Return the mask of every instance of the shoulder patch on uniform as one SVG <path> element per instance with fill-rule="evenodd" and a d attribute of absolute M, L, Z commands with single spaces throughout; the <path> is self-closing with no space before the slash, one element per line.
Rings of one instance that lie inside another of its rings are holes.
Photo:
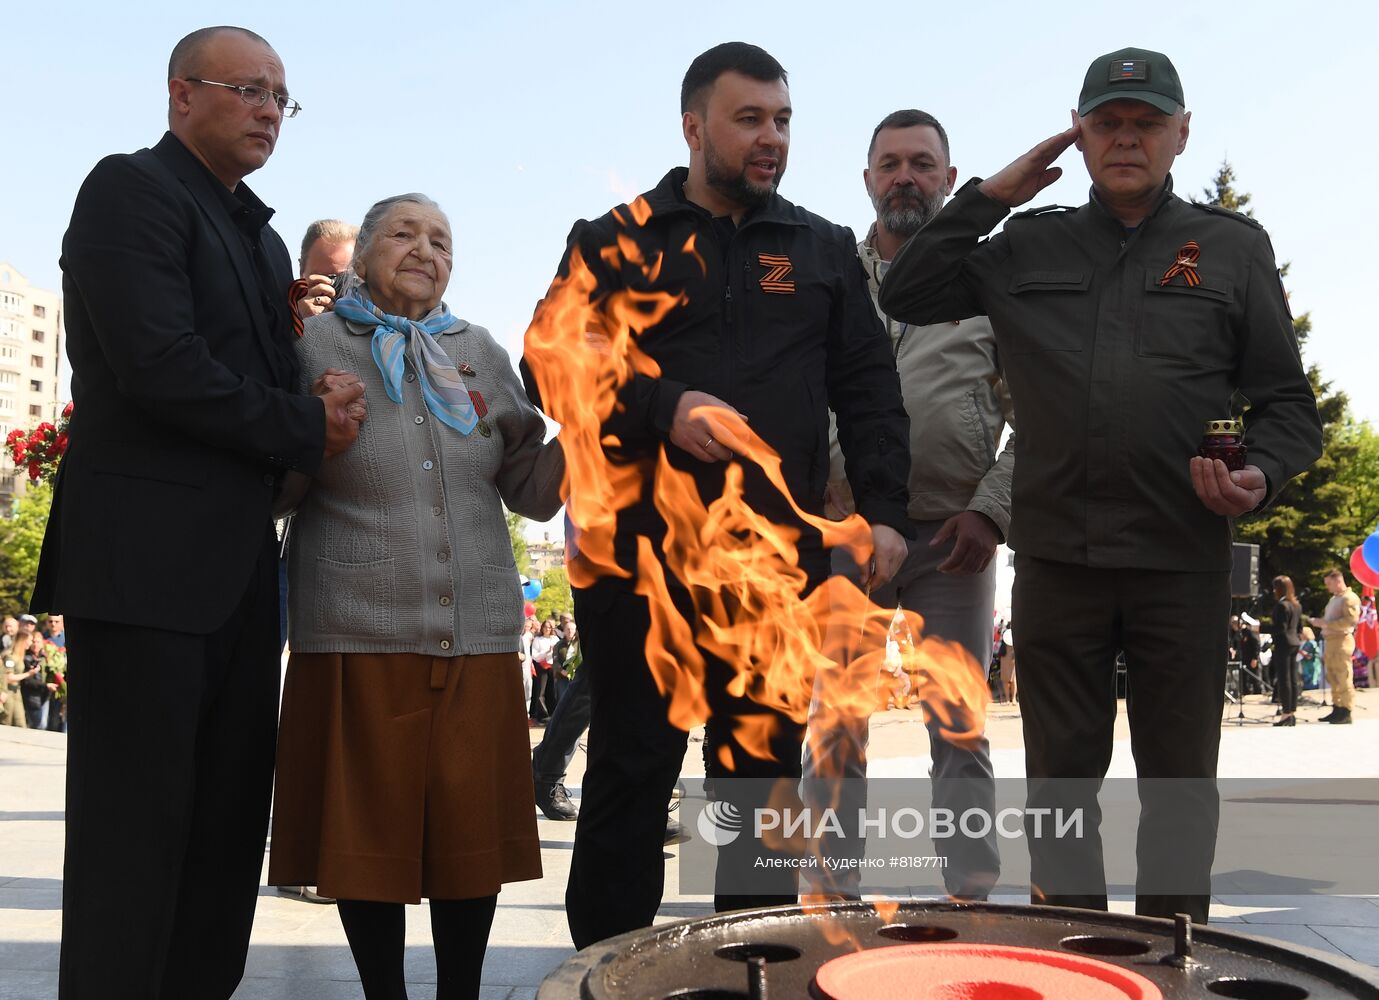
<path fill-rule="evenodd" d="M 1288 313 L 1290 320 L 1294 319 L 1291 309 L 1290 295 L 1283 281 L 1283 276 L 1281 270 L 1276 269 L 1275 271 L 1286 310 Z"/>
<path fill-rule="evenodd" d="M 1260 230 L 1264 228 L 1257 220 L 1243 214 L 1215 205 L 1193 201 L 1187 203 L 1192 207 L 1210 214 L 1233 219 Z"/>
<path fill-rule="evenodd" d="M 1051 204 L 1015 213 L 1010 217 L 1012 219 L 1030 218 L 1057 212 L 1073 212 L 1077 210 L 1075 206 L 1067 206 L 1055 204 Z"/>

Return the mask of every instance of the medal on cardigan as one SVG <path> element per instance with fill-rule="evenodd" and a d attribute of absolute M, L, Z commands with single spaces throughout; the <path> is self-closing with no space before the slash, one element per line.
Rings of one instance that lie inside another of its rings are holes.
<path fill-rule="evenodd" d="M 1188 287 L 1196 287 L 1202 282 L 1196 271 L 1198 259 L 1200 255 L 1200 247 L 1196 242 L 1189 240 L 1177 252 L 1175 263 L 1171 265 L 1158 282 L 1159 286 L 1167 285 L 1173 278 L 1180 274 L 1184 276 L 1185 281 Z"/>
<path fill-rule="evenodd" d="M 468 394 L 473 404 L 478 418 L 477 429 L 482 436 L 486 438 L 491 437 L 492 433 L 491 427 L 485 418 L 488 411 L 487 405 L 479 391 L 475 389 L 468 389 Z M 466 363 L 460 362 L 457 367 L 460 374 L 467 378 L 477 377 L 477 371 Z"/>
<path fill-rule="evenodd" d="M 479 391 L 471 388 L 468 393 L 474 406 L 478 419 L 477 428 L 481 435 L 487 438 L 492 436 L 492 430 L 485 418 L 488 411 L 487 405 Z"/>

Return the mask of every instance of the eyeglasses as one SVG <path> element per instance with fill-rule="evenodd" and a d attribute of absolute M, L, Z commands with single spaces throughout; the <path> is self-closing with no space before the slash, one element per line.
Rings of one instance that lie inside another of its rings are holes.
<path fill-rule="evenodd" d="M 254 107 L 263 107 L 271 97 L 284 118 L 294 118 L 302 108 L 296 100 L 255 85 L 236 85 L 196 78 L 185 78 L 189 82 L 215 86 L 237 91 L 243 102 Z"/>

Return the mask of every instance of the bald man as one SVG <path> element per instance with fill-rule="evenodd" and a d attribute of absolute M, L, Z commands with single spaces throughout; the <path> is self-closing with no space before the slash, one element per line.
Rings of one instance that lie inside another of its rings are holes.
<path fill-rule="evenodd" d="M 287 294 L 292 260 L 268 221 L 273 213 L 241 180 L 270 159 L 284 119 L 296 114 L 280 58 L 263 38 L 242 28 L 220 27 L 194 31 L 173 49 L 168 76 L 170 130 L 154 148 L 102 159 L 81 188 L 63 244 L 64 291 L 75 402 L 68 450 L 57 485 L 32 606 L 65 612 L 71 674 L 60 999 L 68 1000 L 229 1000 L 242 976 L 263 858 L 274 757 L 278 682 L 278 597 L 271 506 L 287 469 L 309 473 L 353 442 L 358 427 L 346 408 L 363 394 L 355 378 L 337 373 L 317 380 L 318 396 L 299 396 Z"/>

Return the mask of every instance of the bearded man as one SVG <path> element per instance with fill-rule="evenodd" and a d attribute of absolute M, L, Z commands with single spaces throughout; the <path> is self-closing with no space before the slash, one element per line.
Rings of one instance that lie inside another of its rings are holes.
<path fill-rule="evenodd" d="M 996 579 L 995 551 L 1009 526 L 1014 434 L 997 454 L 1005 426 L 1014 422 L 990 321 L 983 317 L 919 327 L 892 319 L 876 307 L 887 327 L 910 422 L 908 514 L 915 536 L 905 560 L 889 582 L 872 590 L 871 599 L 881 607 L 902 607 L 924 617 L 924 632 L 958 644 L 970 655 L 969 668 L 984 675 L 989 662 Z M 877 217 L 858 248 L 874 303 L 893 254 L 941 210 L 956 178 L 946 131 L 937 119 L 922 110 L 905 109 L 888 114 L 874 129 L 862 177 Z M 827 724 L 811 725 L 805 760 L 805 793 L 821 807 L 841 798 L 838 816 L 855 817 L 866 804 L 867 718 L 842 722 L 829 710 Z M 995 788 L 988 741 L 983 737 L 969 747 L 954 746 L 941 735 L 938 720 L 928 711 L 933 806 L 961 815 L 973 807 L 993 816 Z M 995 829 L 982 837 L 935 837 L 935 853 L 949 858 L 944 874 L 947 891 L 956 897 L 985 899 L 1000 873 Z M 844 865 L 835 870 L 814 869 L 813 889 L 826 895 L 860 899 L 860 869 Z M 834 434 L 827 511 L 839 519 L 853 511 L 855 505 Z M 866 837 L 854 828 L 845 839 L 824 838 L 824 851 L 862 858 Z M 832 552 L 833 572 L 856 577 L 858 568 L 845 550 Z"/>
<path fill-rule="evenodd" d="M 759 47 L 730 41 L 694 59 L 681 86 L 682 132 L 689 150 L 689 168 L 675 168 L 637 203 L 575 226 L 561 271 L 568 275 L 576 250 L 596 280 L 589 299 L 599 309 L 616 309 L 619 291 L 667 293 L 682 303 L 640 332 L 636 346 L 654 361 L 619 390 L 619 403 L 600 434 L 605 462 L 640 477 L 640 499 L 618 513 L 613 553 L 628 577 L 608 576 L 573 592 L 592 700 L 587 764 L 566 900 L 572 938 L 578 948 L 652 923 L 663 891 L 665 809 L 686 751 L 688 733 L 668 720 L 668 702 L 648 667 L 649 601 L 639 590 L 638 547 L 663 552 L 667 528 L 653 503 L 661 449 L 675 472 L 688 475 L 705 505 L 726 492 L 739 456 L 725 444 L 737 413 L 780 455 L 787 497 L 750 462 L 741 463 L 743 497 L 761 517 L 798 529 L 798 564 L 811 588 L 827 578 L 830 563 L 819 532 L 796 516 L 791 505 L 821 515 L 828 467 L 828 410 L 833 409 L 860 515 L 870 524 L 875 558 L 868 577 L 879 586 L 904 558 L 907 419 L 888 345 L 872 306 L 852 233 L 784 200 L 775 190 L 786 168 L 792 111 L 784 68 Z M 709 709 L 707 768 L 717 796 L 732 798 L 731 779 L 799 779 L 803 723 L 735 690 L 736 668 L 701 647 Z M 755 895 L 735 875 L 758 851 L 756 838 L 744 836 L 720 849 L 715 906 L 720 910 L 795 901 L 794 870 L 774 867 Z M 569 365 L 534 372 L 541 397 L 580 391 Z M 686 620 L 697 623 L 690 584 L 668 573 L 668 596 Z M 770 760 L 744 744 L 742 732 L 770 732 Z M 586 330 L 569 329 L 570 352 L 584 349 Z"/>

